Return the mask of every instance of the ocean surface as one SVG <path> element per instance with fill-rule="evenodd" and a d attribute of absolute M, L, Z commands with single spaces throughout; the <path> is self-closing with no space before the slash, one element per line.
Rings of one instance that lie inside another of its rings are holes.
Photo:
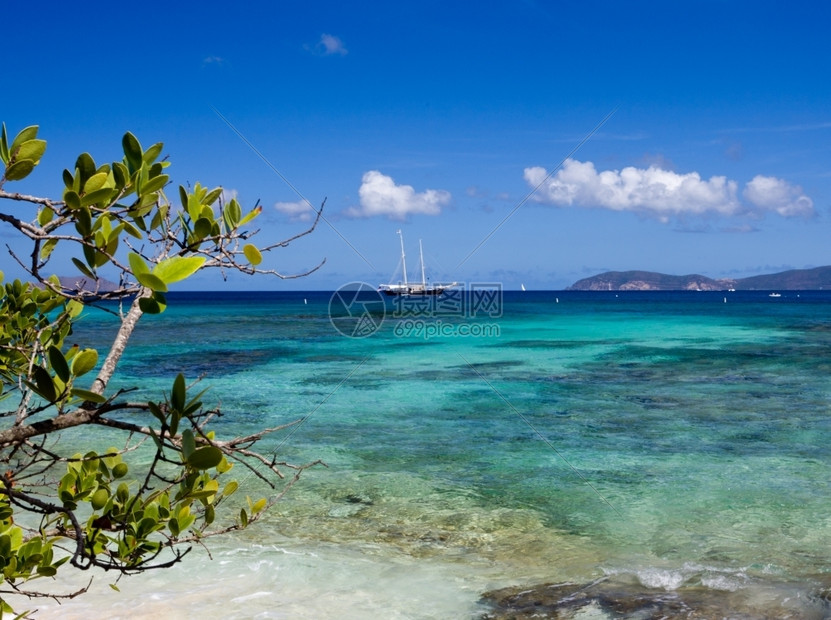
<path fill-rule="evenodd" d="M 214 426 L 220 437 L 305 418 L 301 425 L 264 440 L 260 450 L 296 464 L 322 459 L 327 466 L 310 469 L 262 523 L 197 550 L 175 569 L 121 580 L 113 591 L 114 575 L 79 575 L 56 582 L 56 589 L 92 582 L 88 594 L 61 604 L 51 600 L 29 603 L 45 618 L 433 618 L 477 618 L 488 609 L 480 600 L 486 590 L 549 583 L 608 584 L 642 597 L 696 596 L 687 617 L 831 617 L 831 292 L 718 292 L 482 292 L 453 304 L 406 307 L 364 298 L 322 293 L 171 293 L 165 314 L 143 318 L 112 385 L 142 388 L 130 397 L 161 397 L 179 370 L 211 387 L 204 400 L 221 403 L 223 415 Z M 111 316 L 90 310 L 76 336 L 105 347 L 115 327 Z M 235 468 L 245 494 L 263 493 L 255 477 Z M 624 617 L 595 606 L 593 617 Z"/>

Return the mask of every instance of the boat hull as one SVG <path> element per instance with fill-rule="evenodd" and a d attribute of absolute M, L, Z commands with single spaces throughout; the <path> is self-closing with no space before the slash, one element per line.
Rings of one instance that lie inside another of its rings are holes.
<path fill-rule="evenodd" d="M 423 288 L 418 286 L 401 287 L 379 286 L 379 291 L 388 296 L 437 296 L 443 294 L 448 287 L 427 287 Z"/>

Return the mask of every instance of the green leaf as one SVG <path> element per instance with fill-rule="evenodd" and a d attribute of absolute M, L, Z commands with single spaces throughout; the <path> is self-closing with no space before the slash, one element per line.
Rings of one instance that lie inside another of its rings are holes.
<path fill-rule="evenodd" d="M 213 223 L 209 218 L 201 217 L 195 222 L 194 226 L 193 235 L 196 241 L 201 241 L 211 233 L 213 227 Z"/>
<path fill-rule="evenodd" d="M 139 201 L 137 208 L 137 213 L 143 216 L 147 215 L 158 202 L 158 193 L 150 193 L 142 196 Z"/>
<path fill-rule="evenodd" d="M 64 192 L 64 201 L 69 209 L 73 210 L 77 210 L 81 208 L 81 201 L 78 193 L 73 190 L 68 190 Z"/>
<path fill-rule="evenodd" d="M 134 275 L 139 284 L 156 292 L 166 292 L 167 288 L 166 284 L 156 276 L 151 273 L 134 273 Z"/>
<path fill-rule="evenodd" d="M 217 187 L 209 192 L 202 200 L 202 204 L 207 205 L 212 205 L 221 195 L 223 191 L 222 187 Z"/>
<path fill-rule="evenodd" d="M 246 244 L 243 249 L 243 251 L 247 259 L 252 266 L 258 266 L 262 261 L 262 255 L 260 251 L 257 247 L 252 244 Z"/>
<path fill-rule="evenodd" d="M 162 294 L 158 292 L 154 292 L 153 297 L 139 298 L 139 306 L 142 311 L 147 314 L 161 314 L 166 308 L 166 303 Z"/>
<path fill-rule="evenodd" d="M 94 160 L 89 153 L 84 152 L 77 157 L 75 166 L 76 170 L 75 180 L 80 184 L 76 188 L 73 183 L 73 189 L 80 193 L 81 187 L 86 181 L 96 173 L 96 168 Z"/>
<path fill-rule="evenodd" d="M 158 404 L 153 402 L 148 402 L 148 408 L 153 415 L 163 424 L 165 423 L 165 415 L 162 411 Z"/>
<path fill-rule="evenodd" d="M 223 455 L 220 449 L 213 446 L 204 446 L 196 449 L 185 461 L 191 467 L 201 470 L 206 470 L 216 466 L 221 462 Z"/>
<path fill-rule="evenodd" d="M 184 257 L 178 256 L 174 256 L 166 259 L 157 264 L 151 273 L 167 284 L 183 280 L 195 273 L 206 261 L 206 257 L 196 256 Z"/>
<path fill-rule="evenodd" d="M 190 499 L 204 500 L 213 501 L 216 495 L 216 490 L 198 490 L 196 491 L 192 491 L 187 494 Z"/>
<path fill-rule="evenodd" d="M 46 141 L 34 139 L 23 143 L 15 155 L 15 159 L 18 160 L 31 159 L 37 164 L 42 157 L 46 149 Z"/>
<path fill-rule="evenodd" d="M 140 143 L 132 133 L 128 132 L 123 136 L 122 143 L 123 149 L 125 154 L 130 172 L 134 172 L 140 168 L 142 164 L 142 151 Z"/>
<path fill-rule="evenodd" d="M 117 488 L 116 492 L 116 496 L 120 502 L 125 502 L 129 497 L 129 487 L 125 482 L 121 482 Z"/>
<path fill-rule="evenodd" d="M 89 206 L 103 202 L 109 202 L 113 195 L 114 191 L 113 188 L 103 187 L 99 189 L 88 193 L 81 197 L 80 202 L 81 206 Z"/>
<path fill-rule="evenodd" d="M 125 227 L 125 223 L 123 222 L 117 225 L 116 227 L 111 230 L 108 236 L 108 242 L 112 243 L 115 239 L 116 241 Z M 115 254 L 112 251 L 111 254 Z"/>
<path fill-rule="evenodd" d="M 29 159 L 16 160 L 18 161 L 6 168 L 4 176 L 6 180 L 13 181 L 21 180 L 30 174 L 33 170 L 35 166 L 35 162 Z"/>
<path fill-rule="evenodd" d="M 57 396 L 54 383 L 51 376 L 47 370 L 40 366 L 35 366 L 32 370 L 34 382 L 34 385 L 30 384 L 30 387 L 36 387 L 35 391 L 49 402 L 54 402 Z"/>
<path fill-rule="evenodd" d="M 239 222 L 238 226 L 242 226 L 251 221 L 260 215 L 262 211 L 262 207 L 258 206 L 251 211 L 245 216 Z"/>
<path fill-rule="evenodd" d="M 75 224 L 75 228 L 82 236 L 87 237 L 92 233 L 92 219 L 90 210 L 86 207 L 83 206 L 74 213 L 76 219 Z"/>
<path fill-rule="evenodd" d="M 248 523 L 248 516 L 244 508 L 243 507 L 240 511 L 240 517 L 241 525 L 243 528 L 247 527 Z"/>
<path fill-rule="evenodd" d="M 182 433 L 182 453 L 186 461 L 192 455 L 196 449 L 195 439 L 193 433 L 190 429 L 185 429 Z"/>
<path fill-rule="evenodd" d="M 225 458 L 216 468 L 217 472 L 221 474 L 226 473 L 232 469 L 234 465 Z"/>
<path fill-rule="evenodd" d="M 41 260 L 46 260 L 51 254 L 57 245 L 59 240 L 54 238 L 46 241 L 41 248 L 40 252 L 40 256 Z"/>
<path fill-rule="evenodd" d="M 39 126 L 33 125 L 25 128 L 18 133 L 11 145 L 8 152 L 13 156 L 17 148 L 21 147 L 24 142 L 32 140 L 36 138 Z"/>
<path fill-rule="evenodd" d="M 104 172 L 99 172 L 94 174 L 84 183 L 84 187 L 83 189 L 84 193 L 90 193 L 102 188 L 105 184 L 109 175 Z"/>
<path fill-rule="evenodd" d="M 120 162 L 114 162 L 112 171 L 114 186 L 120 191 L 126 187 L 129 181 L 129 172 L 126 166 Z"/>
<path fill-rule="evenodd" d="M 73 357 L 71 364 L 71 371 L 74 376 L 81 376 L 92 370 L 96 365 L 98 361 L 98 352 L 94 349 L 88 348 L 82 350 Z"/>
<path fill-rule="evenodd" d="M 209 390 L 206 387 L 190 400 L 185 407 L 184 412 L 187 416 L 198 410 L 202 406 L 201 397 Z"/>
<path fill-rule="evenodd" d="M 128 254 L 128 261 L 134 275 L 140 274 L 140 273 L 144 274 L 150 272 L 148 265 L 140 255 L 132 252 Z"/>
<path fill-rule="evenodd" d="M 239 204 L 236 199 L 232 199 L 225 207 L 223 211 L 223 215 L 225 219 L 226 226 L 228 230 L 232 230 L 236 228 L 241 218 L 241 210 Z"/>
<path fill-rule="evenodd" d="M 70 391 L 71 395 L 81 399 L 85 401 L 96 403 L 98 404 L 105 403 L 107 399 L 102 395 L 88 390 L 77 388 L 72 388 Z"/>
<path fill-rule="evenodd" d="M 92 272 L 83 262 L 76 258 L 72 256 L 71 260 L 76 267 L 81 273 L 95 281 L 96 277 Z"/>
<path fill-rule="evenodd" d="M 184 375 L 180 372 L 174 381 L 171 393 L 171 405 L 174 410 L 181 412 L 185 408 L 186 390 L 186 385 Z"/>
<path fill-rule="evenodd" d="M 96 265 L 96 252 L 94 248 L 89 246 L 84 245 L 82 249 L 86 261 L 90 268 L 94 269 Z"/>
<path fill-rule="evenodd" d="M 117 238 L 113 243 L 109 244 L 106 248 L 101 248 L 107 251 L 106 252 L 100 251 L 95 252 L 95 258 L 94 265 L 96 268 L 102 266 L 110 261 L 109 256 L 113 255 L 117 246 Z"/>
<path fill-rule="evenodd" d="M 122 222 L 125 231 L 131 236 L 137 239 L 143 239 L 142 233 L 134 226 L 126 221 Z"/>
<path fill-rule="evenodd" d="M 144 184 L 142 186 L 140 190 L 141 195 L 146 195 L 158 191 L 163 188 L 169 179 L 169 176 L 162 174 L 149 180 Z"/>
<path fill-rule="evenodd" d="M 0 131 L 0 160 L 5 164 L 9 164 L 10 156 L 7 139 L 7 134 L 6 130 L 5 123 L 2 123 L 2 128 Z"/>
<path fill-rule="evenodd" d="M 84 305 L 76 300 L 69 300 L 66 305 L 66 310 L 71 318 L 75 318 L 82 312 Z"/>
<path fill-rule="evenodd" d="M 163 147 L 163 143 L 159 142 L 154 144 L 147 149 L 143 154 L 142 158 L 144 163 L 148 164 L 152 164 L 162 151 Z"/>
<path fill-rule="evenodd" d="M 109 239 L 112 229 L 112 219 L 109 213 L 104 213 L 97 218 L 94 227 L 95 231 L 102 233 L 101 239 Z"/>
<path fill-rule="evenodd" d="M 225 486 L 222 493 L 223 497 L 227 497 L 233 494 L 238 489 L 239 485 L 237 481 L 231 479 Z"/>
<path fill-rule="evenodd" d="M 65 383 L 69 381 L 70 375 L 69 365 L 61 351 L 56 346 L 50 346 L 47 352 L 50 363 L 57 376 Z"/>
<path fill-rule="evenodd" d="M 47 224 L 54 218 L 55 213 L 50 207 L 46 206 L 41 209 L 38 213 L 38 223 L 41 227 Z"/>

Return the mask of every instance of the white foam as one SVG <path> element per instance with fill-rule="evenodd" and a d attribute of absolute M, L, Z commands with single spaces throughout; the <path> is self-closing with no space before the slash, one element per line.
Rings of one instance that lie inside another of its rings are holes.
<path fill-rule="evenodd" d="M 641 585 L 648 588 L 661 589 L 668 591 L 673 591 L 685 586 L 700 585 L 710 589 L 734 592 L 749 584 L 749 578 L 746 572 L 746 568 L 725 568 L 688 562 L 679 567 L 650 567 L 638 569 L 607 569 L 603 571 L 608 575 L 633 575 Z"/>
<path fill-rule="evenodd" d="M 713 576 L 705 576 L 701 578 L 701 583 L 704 587 L 717 590 L 734 592 L 739 590 L 744 584 L 737 579 L 736 578 L 724 575 L 717 575 Z"/>
<path fill-rule="evenodd" d="M 640 583 L 646 587 L 658 589 L 671 590 L 675 590 L 682 586 L 688 580 L 689 575 L 683 571 L 677 570 L 665 570 L 654 568 L 649 568 L 634 572 Z"/>

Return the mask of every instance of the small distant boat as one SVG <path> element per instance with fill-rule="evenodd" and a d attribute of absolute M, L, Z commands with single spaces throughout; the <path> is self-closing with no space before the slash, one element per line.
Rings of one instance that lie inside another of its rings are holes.
<path fill-rule="evenodd" d="M 769 294 L 769 297 L 776 298 L 782 297 L 780 293 L 773 292 Z"/>
<path fill-rule="evenodd" d="M 458 282 L 454 282 L 447 284 L 427 284 L 423 258 L 423 253 L 421 240 L 419 240 L 421 279 L 421 283 L 408 283 L 402 230 L 398 230 L 397 233 L 400 237 L 401 249 L 401 258 L 403 278 L 403 283 L 396 283 L 382 284 L 378 286 L 378 291 L 390 296 L 437 296 L 443 294 L 445 290 L 458 286 Z"/>
<path fill-rule="evenodd" d="M 526 288 L 524 284 L 521 284 L 521 289 L 522 291 L 526 291 Z"/>

